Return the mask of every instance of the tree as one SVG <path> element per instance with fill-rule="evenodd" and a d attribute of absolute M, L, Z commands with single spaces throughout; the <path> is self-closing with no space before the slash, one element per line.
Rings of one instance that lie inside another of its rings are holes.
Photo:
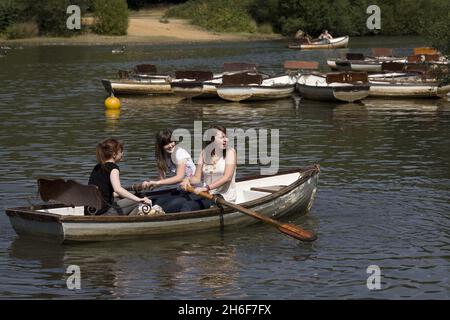
<path fill-rule="evenodd" d="M 95 33 L 106 35 L 126 35 L 128 27 L 128 18 L 129 14 L 126 0 L 94 0 L 94 24 L 93 29 Z"/>

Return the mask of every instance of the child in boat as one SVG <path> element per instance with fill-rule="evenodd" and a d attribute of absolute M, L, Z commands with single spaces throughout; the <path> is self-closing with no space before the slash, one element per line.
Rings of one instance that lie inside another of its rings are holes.
<path fill-rule="evenodd" d="M 143 188 L 155 187 L 165 185 L 173 185 L 181 183 L 186 178 L 188 179 L 195 174 L 196 168 L 194 163 L 189 153 L 184 149 L 177 145 L 175 141 L 172 138 L 172 131 L 169 129 L 164 129 L 155 134 L 155 157 L 160 179 L 145 181 L 141 184 Z M 177 212 L 179 207 L 178 202 L 181 201 L 177 198 L 182 198 L 188 196 L 187 192 L 178 187 L 168 195 L 154 198 L 154 203 L 162 207 L 166 213 Z M 171 177 L 167 177 L 168 174 L 172 175 Z"/>
<path fill-rule="evenodd" d="M 226 133 L 226 128 L 219 126 L 211 126 L 212 133 L 210 143 L 207 147 L 202 150 L 197 163 L 195 175 L 188 179 L 184 179 L 181 185 L 184 190 L 189 186 L 202 183 L 202 187 L 195 187 L 195 194 L 190 194 L 188 201 L 181 203 L 180 211 L 193 211 L 208 208 L 215 204 L 213 201 L 201 197 L 197 194 L 203 191 L 222 196 L 227 202 L 235 202 L 237 196 L 235 179 L 237 158 L 235 149 L 228 146 L 228 139 Z"/>
<path fill-rule="evenodd" d="M 140 198 L 130 193 L 121 186 L 120 179 L 120 171 L 117 163 L 121 161 L 123 156 L 123 144 L 114 138 L 109 138 L 98 144 L 96 150 L 97 165 L 93 169 L 90 176 L 88 185 L 96 185 L 99 189 L 104 201 L 104 205 L 101 209 L 94 213 L 90 212 L 87 208 L 84 214 L 107 215 L 133 215 L 137 214 L 139 204 L 142 203 L 152 205 L 151 200 L 146 197 Z M 114 192 L 123 199 L 114 200 Z"/>

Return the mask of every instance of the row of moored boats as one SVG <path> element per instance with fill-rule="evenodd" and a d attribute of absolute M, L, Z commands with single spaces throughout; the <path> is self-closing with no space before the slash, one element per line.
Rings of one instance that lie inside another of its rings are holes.
<path fill-rule="evenodd" d="M 172 74 L 159 74 L 155 65 L 144 64 L 136 66 L 133 71 L 119 71 L 119 79 L 111 80 L 101 80 L 105 88 L 111 95 L 155 95 L 168 94 L 190 99 L 209 98 L 220 98 L 233 102 L 289 98 L 296 90 L 302 98 L 315 100 L 352 102 L 361 100 L 367 97 L 406 98 L 435 98 L 443 96 L 450 92 L 450 83 L 444 80 L 448 78 L 449 61 L 438 53 L 427 48 L 415 49 L 414 54 L 407 57 L 394 57 L 391 49 L 373 48 L 373 55 L 369 57 L 356 53 L 347 53 L 343 59 L 328 59 L 327 64 L 334 72 L 319 72 L 319 63 L 314 61 L 284 61 L 284 73 L 277 75 L 269 75 L 258 70 L 256 64 L 242 63 L 225 63 L 221 74 L 205 70 L 190 70 L 176 71 Z M 446 72 L 447 78 L 437 77 Z"/>

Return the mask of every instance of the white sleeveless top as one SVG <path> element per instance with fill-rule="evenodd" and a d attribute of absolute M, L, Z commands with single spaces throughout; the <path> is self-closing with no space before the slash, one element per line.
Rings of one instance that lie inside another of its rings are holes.
<path fill-rule="evenodd" d="M 206 164 L 205 162 L 202 168 L 204 186 L 209 185 L 213 183 L 223 177 L 225 170 L 226 161 L 222 156 L 213 164 Z M 237 197 L 235 177 L 236 175 L 236 170 L 235 170 L 232 178 L 230 181 L 219 187 L 211 190 L 211 194 L 219 194 L 223 196 L 225 200 L 231 202 L 235 202 Z"/>

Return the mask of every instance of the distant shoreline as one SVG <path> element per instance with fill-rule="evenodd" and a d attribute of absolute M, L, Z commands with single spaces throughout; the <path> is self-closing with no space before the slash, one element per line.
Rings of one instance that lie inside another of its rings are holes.
<path fill-rule="evenodd" d="M 250 41 L 281 40 L 286 38 L 279 34 L 221 33 L 210 32 L 190 24 L 187 20 L 179 19 L 169 19 L 167 23 L 161 21 L 166 9 L 153 9 L 134 12 L 130 11 L 128 34 L 124 36 L 107 36 L 94 34 L 89 32 L 71 37 L 46 37 L 46 36 L 23 39 L 17 39 L 9 40 L 5 38 L 0 38 L 0 44 L 5 45 L 35 46 L 64 45 L 136 45 L 169 44 L 199 43 L 225 41 L 229 42 L 234 41 Z M 83 21 L 89 25 L 93 22 L 91 17 L 83 17 Z"/>

